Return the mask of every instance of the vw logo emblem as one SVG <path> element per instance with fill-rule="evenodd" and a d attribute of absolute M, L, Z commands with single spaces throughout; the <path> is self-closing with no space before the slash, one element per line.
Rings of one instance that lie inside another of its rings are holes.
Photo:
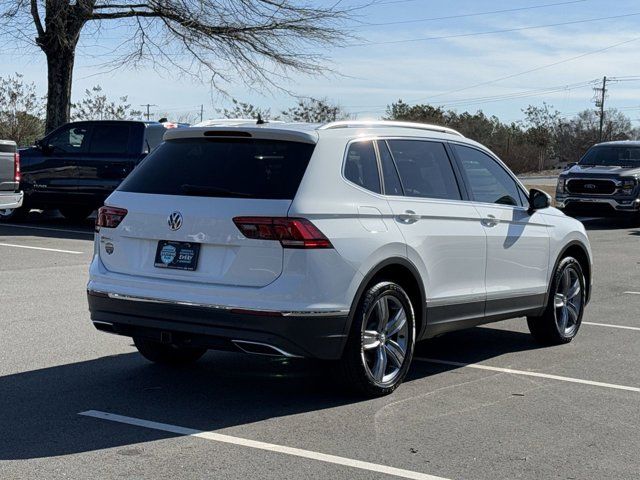
<path fill-rule="evenodd" d="M 183 218 L 181 213 L 176 211 L 176 212 L 171 213 L 168 217 L 167 221 L 169 228 L 173 231 L 179 230 L 181 227 L 183 223 Z"/>

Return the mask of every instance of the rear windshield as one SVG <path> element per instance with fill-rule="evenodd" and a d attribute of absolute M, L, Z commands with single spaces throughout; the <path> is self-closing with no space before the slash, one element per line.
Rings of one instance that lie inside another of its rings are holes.
<path fill-rule="evenodd" d="M 10 144 L 0 143 L 0 153 L 13 153 L 17 152 L 17 148 L 15 144 Z"/>
<path fill-rule="evenodd" d="M 274 199 L 293 199 L 312 154 L 315 145 L 288 141 L 241 139 L 189 139 L 167 140 L 151 153 L 146 158 L 119 187 L 120 191 L 152 194 Z"/>
<path fill-rule="evenodd" d="M 624 146 L 602 146 L 595 147 L 588 151 L 580 161 L 579 164 L 584 166 L 589 165 L 620 166 L 640 166 L 640 147 Z"/>

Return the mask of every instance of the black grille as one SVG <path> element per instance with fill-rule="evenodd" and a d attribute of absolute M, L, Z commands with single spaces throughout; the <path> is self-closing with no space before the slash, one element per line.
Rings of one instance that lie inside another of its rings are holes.
<path fill-rule="evenodd" d="M 572 179 L 567 182 L 567 189 L 570 193 L 585 194 L 613 194 L 616 189 L 615 183 L 611 180 L 601 180 L 595 179 L 591 180 L 587 179 Z"/>

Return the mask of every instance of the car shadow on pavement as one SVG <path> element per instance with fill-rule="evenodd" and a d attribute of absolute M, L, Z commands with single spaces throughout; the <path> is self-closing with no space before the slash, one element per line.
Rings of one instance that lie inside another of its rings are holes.
<path fill-rule="evenodd" d="M 45 212 L 33 210 L 25 220 L 0 222 L 0 239 L 4 236 L 9 236 L 18 237 L 25 236 L 58 239 L 70 239 L 91 240 L 94 234 L 95 214 L 86 220 L 79 222 L 72 222 L 67 220 L 55 211 L 51 212 L 47 211 Z"/>
<path fill-rule="evenodd" d="M 128 426 L 79 416 L 80 411 L 96 410 L 204 430 L 215 430 L 257 422 L 268 419 L 321 410 L 363 401 L 363 399 L 346 393 L 333 376 L 337 365 L 329 363 L 297 361 L 210 351 L 196 366 L 185 369 L 175 369 L 149 364 L 136 353 L 123 354 L 0 377 L 0 461 L 50 457 L 132 445 L 176 436 L 169 433 Z M 449 334 L 420 344 L 416 355 L 465 362 L 476 362 L 507 353 L 537 348 L 527 334 L 488 328 L 476 328 L 468 331 Z M 458 367 L 415 362 L 406 381 L 411 382 Z M 372 401 L 382 406 L 397 399 L 393 395 Z"/>
<path fill-rule="evenodd" d="M 586 230 L 590 231 L 591 230 L 595 231 L 602 230 L 613 230 L 620 229 L 620 230 L 636 228 L 640 227 L 640 217 L 635 217 L 615 216 L 613 217 L 602 217 L 582 219 L 577 217 L 583 224 Z"/>

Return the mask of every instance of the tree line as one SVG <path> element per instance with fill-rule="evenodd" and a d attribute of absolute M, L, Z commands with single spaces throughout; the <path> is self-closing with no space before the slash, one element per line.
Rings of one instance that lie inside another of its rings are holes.
<path fill-rule="evenodd" d="M 502 122 L 497 116 L 489 116 L 480 110 L 474 113 L 451 110 L 426 104 L 411 105 L 400 100 L 387 107 L 385 119 L 408 121 L 434 124 L 454 128 L 467 137 L 479 142 L 491 149 L 516 173 L 539 171 L 569 162 L 577 162 L 590 146 L 600 141 L 623 140 L 637 139 L 640 135 L 640 131 L 632 126 L 630 118 L 616 109 L 605 110 L 602 138 L 599 138 L 599 114 L 592 110 L 587 109 L 570 118 L 564 117 L 550 105 L 544 102 L 542 106 L 530 105 L 522 110 L 523 114 L 522 120 L 515 122 Z"/>
<path fill-rule="evenodd" d="M 434 124 L 453 128 L 493 150 L 516 173 L 544 170 L 564 163 L 577 161 L 591 145 L 599 141 L 599 114 L 593 110 L 585 110 L 570 118 L 564 117 L 549 104 L 524 108 L 522 120 L 515 122 L 502 122 L 497 116 L 489 116 L 480 110 L 475 112 L 460 112 L 426 104 L 411 104 L 398 100 L 387 107 L 384 118 L 390 120 L 409 121 Z M 13 140 L 22 146 L 30 145 L 45 134 L 46 98 L 38 96 L 35 85 L 26 81 L 21 74 L 0 78 L 0 138 Z M 293 106 L 275 111 L 235 99 L 231 99 L 229 107 L 216 109 L 216 117 L 289 121 L 294 122 L 322 123 L 353 118 L 344 108 L 325 98 L 320 99 L 304 97 L 296 99 Z M 130 105 L 126 96 L 111 100 L 99 85 L 86 90 L 82 98 L 71 104 L 71 120 L 143 119 L 143 113 Z M 633 127 L 630 118 L 620 111 L 611 108 L 605 112 L 602 141 L 638 139 L 640 130 Z M 195 115 L 184 115 L 170 120 L 194 123 L 198 120 Z"/>

